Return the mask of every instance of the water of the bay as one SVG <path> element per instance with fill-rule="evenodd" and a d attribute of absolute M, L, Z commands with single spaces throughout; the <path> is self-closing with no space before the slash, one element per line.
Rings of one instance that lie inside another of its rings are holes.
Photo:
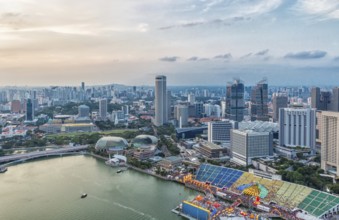
<path fill-rule="evenodd" d="M 190 190 L 179 184 L 158 179 L 154 177 L 131 170 L 120 173 L 116 172 L 118 168 L 112 168 L 105 165 L 103 161 L 87 156 L 70 156 L 29 162 L 9 167 L 8 172 L 0 175 L 0 220 L 7 220 L 107 220 L 141 220 L 152 219 L 167 220 L 182 219 L 170 211 L 175 207 L 183 200 L 194 197 L 198 193 Z M 80 199 L 81 193 L 88 193 L 87 199 Z"/>

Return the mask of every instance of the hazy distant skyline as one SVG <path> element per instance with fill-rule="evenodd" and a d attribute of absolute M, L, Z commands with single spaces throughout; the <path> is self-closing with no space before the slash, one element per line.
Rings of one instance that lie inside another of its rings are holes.
<path fill-rule="evenodd" d="M 0 86 L 9 85 L 36 85 L 40 86 L 57 85 L 79 85 L 82 80 L 91 85 L 115 83 L 131 85 L 154 85 L 154 75 L 161 74 L 167 75 L 168 85 L 224 85 L 235 77 L 239 77 L 249 85 L 258 81 L 263 77 L 267 77 L 270 85 L 335 85 L 339 80 L 339 0 L 206 0 L 150 0 L 138 1 L 76 0 L 72 1 L 60 0 L 1 0 L 0 5 Z"/>

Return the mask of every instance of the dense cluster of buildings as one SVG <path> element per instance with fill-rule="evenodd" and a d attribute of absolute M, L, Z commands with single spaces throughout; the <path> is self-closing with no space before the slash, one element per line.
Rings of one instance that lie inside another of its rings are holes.
<path fill-rule="evenodd" d="M 268 86 L 267 80 L 262 80 L 253 86 L 246 86 L 243 80 L 235 79 L 224 87 L 167 87 L 167 77 L 159 74 L 155 79 L 155 87 L 129 87 L 118 85 L 94 86 L 85 86 L 84 82 L 78 87 L 21 88 L 9 87 L 0 89 L 0 111 L 8 115 L 0 121 L 2 125 L 21 126 L 17 128 L 4 130 L 2 137 L 26 134 L 20 130 L 26 130 L 25 126 L 39 125 L 39 129 L 48 133 L 71 132 L 87 132 L 99 130 L 95 125 L 95 121 L 109 121 L 116 125 L 122 124 L 127 126 L 133 118 L 152 119 L 154 126 L 161 126 L 171 124 L 176 127 L 177 138 L 186 140 L 190 138 L 196 143 L 192 150 L 197 151 L 195 155 L 214 159 L 219 158 L 223 159 L 228 158 L 233 162 L 242 165 L 250 165 L 254 159 L 271 157 L 277 155 L 289 158 L 295 158 L 299 152 L 306 156 L 310 156 L 321 153 L 321 166 L 328 174 L 339 175 L 337 168 L 339 166 L 337 122 L 339 107 L 339 88 L 277 87 Z M 39 124 L 36 122 L 43 116 L 36 114 L 42 109 L 53 106 L 61 106 L 70 102 L 78 103 L 78 113 L 74 115 L 61 115 L 56 113 L 50 118 Z M 135 157 L 141 160 L 153 155 L 152 150 L 141 148 L 135 153 Z M 83 103 L 87 101 L 96 102 L 98 106 L 95 110 Z M 121 105 L 121 109 L 109 110 L 111 104 Z M 197 136 L 200 140 L 193 140 Z"/>

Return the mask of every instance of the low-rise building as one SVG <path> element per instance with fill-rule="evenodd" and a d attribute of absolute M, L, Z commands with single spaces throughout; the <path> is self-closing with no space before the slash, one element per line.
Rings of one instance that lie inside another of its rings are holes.
<path fill-rule="evenodd" d="M 154 156 L 154 152 L 155 152 L 154 150 L 146 149 L 138 149 L 133 152 L 133 157 L 139 160 L 146 160 Z"/>
<path fill-rule="evenodd" d="M 69 133 L 72 132 L 91 132 L 96 131 L 98 130 L 96 126 L 94 124 L 90 123 L 78 123 L 74 124 L 62 124 L 61 128 L 61 132 Z"/>
<path fill-rule="evenodd" d="M 214 144 L 210 142 L 203 142 L 199 143 L 199 147 L 196 148 L 196 150 L 203 156 L 209 158 L 219 158 L 226 154 L 227 150 L 226 148 L 222 148 L 221 146 Z"/>
<path fill-rule="evenodd" d="M 182 165 L 182 159 L 180 157 L 174 156 L 169 156 L 171 157 L 167 157 L 161 160 L 158 164 L 160 167 L 161 168 L 167 170 L 167 171 L 172 170 L 177 167 L 181 165 Z"/>

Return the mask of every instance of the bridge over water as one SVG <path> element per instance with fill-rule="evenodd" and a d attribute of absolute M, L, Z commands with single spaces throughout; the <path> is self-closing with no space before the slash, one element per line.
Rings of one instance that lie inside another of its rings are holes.
<path fill-rule="evenodd" d="M 53 156 L 68 154 L 74 154 L 74 152 L 85 150 L 87 149 L 88 145 L 80 145 L 82 146 L 67 147 L 56 149 L 45 151 L 32 152 L 28 153 L 12 155 L 0 157 L 0 164 L 3 164 L 1 167 L 8 165 L 3 163 L 16 162 L 24 161 L 26 160 L 40 158 L 40 157 Z"/>

